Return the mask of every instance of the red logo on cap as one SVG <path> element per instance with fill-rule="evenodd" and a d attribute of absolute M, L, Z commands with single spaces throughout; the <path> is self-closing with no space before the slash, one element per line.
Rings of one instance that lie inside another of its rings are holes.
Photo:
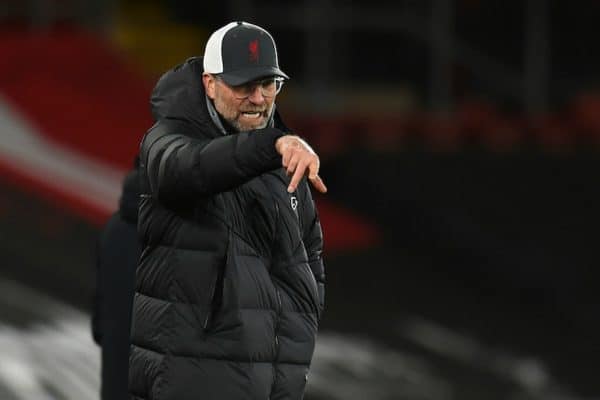
<path fill-rule="evenodd" d="M 249 51 L 249 58 L 250 62 L 258 62 L 259 56 L 259 52 L 258 39 L 255 40 L 250 42 L 248 47 Z"/>

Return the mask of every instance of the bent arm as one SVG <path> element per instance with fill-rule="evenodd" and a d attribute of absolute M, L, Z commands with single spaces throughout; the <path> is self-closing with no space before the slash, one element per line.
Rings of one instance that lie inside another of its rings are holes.
<path fill-rule="evenodd" d="M 214 194 L 232 189 L 261 174 L 281 167 L 281 157 L 275 149 L 275 141 L 284 134 L 274 127 L 210 139 L 179 134 L 176 129 L 164 128 L 159 124 L 144 137 L 141 151 L 142 167 L 146 174 L 150 185 L 149 190 L 162 202 Z"/>

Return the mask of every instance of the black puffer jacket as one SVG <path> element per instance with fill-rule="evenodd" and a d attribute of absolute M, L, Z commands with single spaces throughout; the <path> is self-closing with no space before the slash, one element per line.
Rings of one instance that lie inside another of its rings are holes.
<path fill-rule="evenodd" d="M 144 247 L 137 273 L 130 362 L 130 390 L 135 398 L 158 400 L 207 400 L 302 399 L 316 338 L 318 319 L 323 308 L 324 278 L 321 229 L 307 182 L 303 181 L 296 193 L 288 194 L 286 190 L 289 179 L 281 167 L 281 158 L 274 149 L 274 142 L 286 130 L 279 121 L 276 127 L 225 136 L 209 116 L 201 81 L 202 63 L 200 59 L 192 59 L 163 76 L 153 92 L 152 105 L 157 122 L 144 138 L 141 148 L 142 197 L 138 227 Z"/>

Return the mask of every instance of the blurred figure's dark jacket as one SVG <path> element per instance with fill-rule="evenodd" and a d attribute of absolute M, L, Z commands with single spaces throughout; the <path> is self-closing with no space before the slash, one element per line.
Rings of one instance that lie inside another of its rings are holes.
<path fill-rule="evenodd" d="M 113 214 L 103 229 L 97 247 L 96 266 L 97 282 L 92 324 L 94 338 L 101 347 L 101 400 L 114 400 L 129 399 L 128 385 L 129 341 L 132 303 L 133 299 L 136 269 L 141 250 L 137 232 L 137 219 L 139 199 L 139 174 L 135 168 L 127 176 L 124 182 L 119 210 Z"/>
<path fill-rule="evenodd" d="M 324 271 L 321 257 L 322 243 L 321 229 L 307 182 L 303 180 L 296 193 L 287 193 L 288 178 L 281 166 L 281 158 L 274 148 L 275 140 L 283 135 L 285 129 L 278 119 L 273 127 L 249 132 L 226 135 L 211 118 L 202 83 L 202 59 L 192 59 L 162 76 L 153 93 L 152 102 L 156 123 L 141 142 L 140 163 L 142 190 L 138 228 L 143 242 L 143 252 L 137 272 L 133 315 L 130 369 L 130 389 L 135 399 L 170 400 L 301 399 L 314 349 L 317 327 L 324 300 Z"/>

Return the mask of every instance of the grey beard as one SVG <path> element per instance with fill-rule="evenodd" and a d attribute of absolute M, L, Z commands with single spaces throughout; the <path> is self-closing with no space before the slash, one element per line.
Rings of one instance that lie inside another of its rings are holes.
<path fill-rule="evenodd" d="M 247 132 L 251 130 L 262 129 L 273 126 L 273 117 L 276 107 L 274 103 L 271 108 L 270 113 L 260 126 L 253 128 L 249 130 L 242 130 L 242 128 L 237 120 L 230 120 L 223 117 L 228 124 L 238 133 Z"/>
<path fill-rule="evenodd" d="M 210 117 L 215 125 L 216 125 L 223 135 L 228 135 L 227 131 L 221 122 L 220 118 L 232 129 L 239 133 L 243 132 L 240 125 L 235 120 L 233 121 L 227 119 L 219 114 L 216 109 L 214 105 L 213 101 L 206 96 L 205 96 L 207 107 Z M 269 117 L 258 127 L 253 129 L 263 129 L 269 126 L 273 127 L 273 116 L 275 112 L 276 105 L 273 103 L 270 113 Z"/>
<path fill-rule="evenodd" d="M 228 124 L 235 129 L 236 132 L 241 133 L 251 131 L 249 130 L 243 130 L 241 126 L 237 120 L 227 120 Z M 251 129 L 251 130 L 262 129 L 266 128 L 269 124 L 270 118 L 266 118 L 262 124 L 257 127 Z"/>

